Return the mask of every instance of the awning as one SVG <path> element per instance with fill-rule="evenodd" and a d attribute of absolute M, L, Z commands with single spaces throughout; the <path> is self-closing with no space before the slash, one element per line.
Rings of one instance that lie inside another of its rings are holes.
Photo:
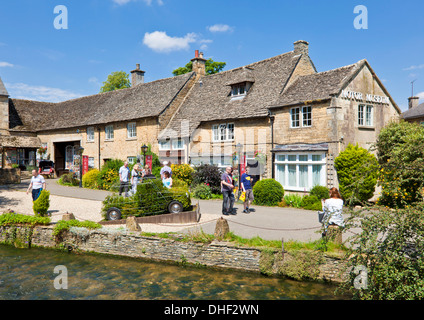
<path fill-rule="evenodd" d="M 321 143 L 317 144 L 303 144 L 283 145 L 276 145 L 272 151 L 270 152 L 304 152 L 306 151 L 311 152 L 318 151 L 316 152 L 323 151 L 328 151 L 328 143 Z"/>

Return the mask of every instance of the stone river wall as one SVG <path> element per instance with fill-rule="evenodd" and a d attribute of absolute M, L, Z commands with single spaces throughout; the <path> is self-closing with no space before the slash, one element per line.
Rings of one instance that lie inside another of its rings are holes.
<path fill-rule="evenodd" d="M 36 247 L 53 248 L 59 248 L 71 251 L 99 253 L 168 262 L 208 266 L 209 267 L 226 268 L 244 271 L 261 273 L 273 276 L 289 276 L 293 278 L 309 278 L 313 280 L 324 280 L 334 282 L 339 282 L 343 280 L 343 264 L 341 260 L 325 256 L 321 253 L 287 254 L 282 254 L 281 250 L 263 249 L 237 246 L 232 243 L 216 241 L 209 243 L 185 242 L 180 239 L 164 238 L 144 236 L 139 232 L 131 232 L 104 228 L 92 230 L 73 227 L 58 238 L 53 236 L 53 226 L 33 227 L 0 227 L 0 243 L 9 244 L 24 248 Z"/>

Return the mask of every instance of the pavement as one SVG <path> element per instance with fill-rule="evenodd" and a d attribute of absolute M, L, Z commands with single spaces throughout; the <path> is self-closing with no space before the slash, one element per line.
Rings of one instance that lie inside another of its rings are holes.
<path fill-rule="evenodd" d="M 295 240 L 304 242 L 318 240 L 321 236 L 320 229 L 321 225 L 318 221 L 317 212 L 293 208 L 288 208 L 257 206 L 252 206 L 256 212 L 243 213 L 243 204 L 235 204 L 236 215 L 225 216 L 221 215 L 222 200 L 201 200 L 193 199 L 193 204 L 199 203 L 201 216 L 198 223 L 173 225 L 159 224 L 155 225 L 149 224 L 141 224 L 142 230 L 148 232 L 177 232 L 194 234 L 202 231 L 213 235 L 218 218 L 223 217 L 228 221 L 230 229 L 233 233 L 244 238 L 252 238 L 257 236 L 266 240 Z M 99 221 L 103 218 L 100 213 L 101 203 L 110 192 L 99 190 L 84 189 L 77 187 L 62 186 L 57 183 L 57 179 L 46 179 L 47 187 L 51 194 L 51 207 L 52 221 L 60 220 L 64 212 L 72 212 L 80 220 L 86 220 Z M 29 180 L 23 180 L 21 184 L 10 185 L 0 187 L 0 211 L 10 208 L 20 212 L 19 210 L 31 213 L 32 198 L 25 194 L 29 184 Z"/>

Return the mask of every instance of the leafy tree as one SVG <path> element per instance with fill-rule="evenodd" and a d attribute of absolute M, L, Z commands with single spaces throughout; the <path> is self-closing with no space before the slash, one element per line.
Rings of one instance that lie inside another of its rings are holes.
<path fill-rule="evenodd" d="M 355 230 L 350 246 L 351 250 L 346 254 L 347 270 L 351 269 L 348 279 L 340 289 L 350 291 L 354 299 L 371 300 L 415 300 L 424 298 L 424 257 L 422 253 L 424 249 L 424 207 L 422 204 L 412 208 L 392 210 L 380 207 L 372 210 L 365 209 L 361 210 L 352 210 L 348 212 L 350 218 L 346 220 L 346 228 Z M 358 274 L 360 269 L 365 272 L 363 276 Z M 358 281 L 360 278 L 367 281 Z M 358 233 L 358 227 L 362 232 Z"/>
<path fill-rule="evenodd" d="M 335 166 L 339 182 L 340 193 L 348 205 L 353 205 L 358 202 L 363 202 L 368 200 L 373 196 L 377 182 L 378 163 L 376 157 L 367 150 L 356 145 L 349 144 L 345 150 L 335 159 Z"/>
<path fill-rule="evenodd" d="M 218 73 L 223 70 L 223 69 L 226 65 L 226 63 L 224 62 L 217 62 L 213 61 L 210 57 L 205 63 L 206 75 L 214 74 Z M 186 67 L 181 67 L 176 69 L 172 72 L 174 76 L 185 74 L 185 73 L 192 72 L 192 63 L 191 61 L 184 66 Z"/>
<path fill-rule="evenodd" d="M 418 124 L 401 121 L 391 123 L 381 130 L 376 145 L 378 159 L 380 167 L 379 174 L 379 183 L 382 188 L 382 195 L 378 201 L 379 204 L 394 208 L 403 208 L 417 202 L 422 201 L 422 193 L 424 185 L 424 128 Z"/>
<path fill-rule="evenodd" d="M 117 71 L 110 74 L 105 82 L 103 82 L 103 86 L 101 87 L 100 92 L 101 93 L 117 90 L 131 87 L 131 86 L 129 78 L 129 74 L 123 71 Z"/>

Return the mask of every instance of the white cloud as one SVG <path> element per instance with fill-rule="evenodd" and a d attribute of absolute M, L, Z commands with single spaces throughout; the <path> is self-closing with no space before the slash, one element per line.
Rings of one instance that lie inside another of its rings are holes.
<path fill-rule="evenodd" d="M 230 25 L 222 24 L 217 24 L 213 25 L 206 28 L 211 32 L 231 32 L 235 29 L 234 28 L 229 26 Z"/>
<path fill-rule="evenodd" d="M 424 69 L 424 64 L 420 64 L 422 65 L 413 65 L 409 67 L 403 69 L 403 71 L 408 71 L 420 69 Z"/>
<path fill-rule="evenodd" d="M 151 49 L 157 52 L 168 52 L 181 50 L 185 50 L 189 49 L 190 43 L 196 42 L 197 35 L 194 33 L 189 33 L 183 37 L 172 37 L 167 35 L 166 32 L 160 31 L 155 31 L 151 33 L 146 32 L 144 36 L 143 43 L 144 44 Z"/>
<path fill-rule="evenodd" d="M 0 67 L 14 67 L 14 65 L 10 63 L 6 62 L 1 62 L 0 60 Z"/>
<path fill-rule="evenodd" d="M 424 99 L 424 92 L 422 92 L 415 95 L 416 96 L 420 98 L 420 99 Z"/>
<path fill-rule="evenodd" d="M 206 50 L 208 48 L 208 44 L 212 43 L 213 41 L 214 40 L 204 39 L 202 40 L 200 40 L 199 43 L 201 44 L 200 49 L 201 50 Z"/>
<path fill-rule="evenodd" d="M 19 99 L 33 100 L 37 101 L 54 102 L 59 102 L 77 98 L 82 96 L 70 91 L 61 89 L 42 86 L 35 86 L 22 83 L 7 83 L 5 85 L 11 97 Z"/>

